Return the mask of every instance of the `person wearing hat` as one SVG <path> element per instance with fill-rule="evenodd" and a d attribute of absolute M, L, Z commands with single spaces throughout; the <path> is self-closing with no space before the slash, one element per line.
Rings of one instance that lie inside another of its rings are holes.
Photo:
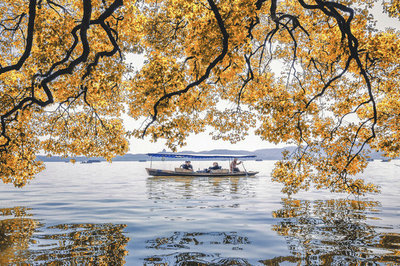
<path fill-rule="evenodd" d="M 221 169 L 221 165 L 220 167 L 217 162 L 214 162 L 212 167 L 211 165 L 209 168 L 209 170 L 217 170 Z"/>
<path fill-rule="evenodd" d="M 185 161 L 185 164 L 183 164 L 182 163 L 181 168 L 189 170 L 193 170 L 193 168 L 190 161 Z"/>

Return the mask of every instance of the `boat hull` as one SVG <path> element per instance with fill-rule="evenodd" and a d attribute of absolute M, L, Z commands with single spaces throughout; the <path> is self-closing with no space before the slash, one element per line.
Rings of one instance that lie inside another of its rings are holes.
<path fill-rule="evenodd" d="M 253 176 L 259 173 L 259 172 L 252 171 L 246 172 L 222 172 L 218 173 L 214 172 L 213 173 L 199 172 L 193 172 L 189 171 L 185 172 L 180 172 L 169 170 L 146 168 L 147 173 L 152 176 L 182 176 L 203 177 L 226 177 L 247 176 Z"/>

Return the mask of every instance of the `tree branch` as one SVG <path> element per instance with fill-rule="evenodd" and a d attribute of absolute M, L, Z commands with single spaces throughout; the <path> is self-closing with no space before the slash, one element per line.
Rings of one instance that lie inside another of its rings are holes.
<path fill-rule="evenodd" d="M 172 92 L 164 95 L 154 104 L 153 109 L 153 114 L 151 118 L 152 119 L 146 126 L 142 133 L 142 137 L 144 137 L 146 133 L 148 128 L 157 120 L 158 111 L 158 107 L 163 100 L 169 99 L 174 96 L 180 95 L 187 92 L 192 88 L 199 85 L 208 78 L 212 70 L 219 62 L 223 60 L 228 51 L 228 43 L 229 35 L 225 27 L 224 22 L 221 16 L 218 8 L 213 0 L 207 0 L 215 17 L 222 35 L 222 50 L 220 54 L 209 64 L 204 74 L 200 78 L 186 86 L 186 88 L 181 90 Z"/>

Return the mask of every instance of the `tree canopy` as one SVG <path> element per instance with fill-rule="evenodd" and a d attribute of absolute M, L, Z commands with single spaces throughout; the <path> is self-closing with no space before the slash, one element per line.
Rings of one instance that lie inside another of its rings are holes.
<path fill-rule="evenodd" d="M 213 138 L 236 142 L 244 138 L 249 130 L 254 130 L 259 137 L 267 142 L 296 144 L 298 148 L 276 164 L 272 178 L 284 185 L 283 191 L 291 194 L 311 186 L 360 194 L 379 190 L 376 185 L 364 182 L 361 176 L 353 177 L 366 168 L 369 149 L 380 151 L 390 158 L 400 154 L 400 92 L 398 84 L 400 52 L 399 32 L 394 29 L 378 29 L 371 14 L 372 0 L 342 0 L 334 1 L 312 0 L 230 0 L 226 1 L 206 0 L 191 1 L 181 0 L 136 1 L 108 0 L 5 0 L 0 5 L 0 116 L 0 178 L 21 187 L 43 169 L 43 164 L 35 160 L 35 154 L 42 151 L 49 155 L 78 156 L 103 156 L 108 159 L 128 152 L 128 137 L 145 137 L 151 140 L 164 139 L 172 150 L 184 145 L 188 135 L 201 133 L 212 127 Z M 399 19 L 399 0 L 382 2 L 386 15 Z M 132 54 L 145 54 L 146 63 L 138 70 L 125 59 Z M 122 117 L 126 114 L 144 124 L 138 128 L 125 128 Z"/>

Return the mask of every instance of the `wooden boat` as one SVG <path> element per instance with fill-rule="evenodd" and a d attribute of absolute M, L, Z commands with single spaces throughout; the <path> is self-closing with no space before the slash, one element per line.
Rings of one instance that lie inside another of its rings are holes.
<path fill-rule="evenodd" d="M 152 176 L 182 176 L 205 177 L 225 177 L 248 176 L 253 176 L 259 173 L 260 172 L 251 171 L 247 172 L 243 171 L 237 172 L 231 172 L 227 169 L 211 170 L 210 172 L 200 171 L 193 171 L 180 168 L 175 168 L 175 170 L 164 170 L 160 169 L 146 168 L 147 173 Z"/>
<path fill-rule="evenodd" d="M 201 177 L 228 177 L 253 176 L 259 173 L 255 171 L 247 171 L 242 164 L 244 171 L 232 172 L 227 169 L 222 169 L 205 171 L 205 170 L 200 171 L 196 171 L 180 168 L 176 168 L 173 170 L 153 169 L 151 163 L 150 168 L 145 168 L 148 174 L 152 176 L 178 176 Z M 151 157 L 162 157 L 163 159 L 168 158 L 180 158 L 203 159 L 231 159 L 236 158 L 240 159 L 247 158 L 253 158 L 257 156 L 253 155 L 216 155 L 192 154 L 170 153 L 148 153 L 147 155 Z"/>

